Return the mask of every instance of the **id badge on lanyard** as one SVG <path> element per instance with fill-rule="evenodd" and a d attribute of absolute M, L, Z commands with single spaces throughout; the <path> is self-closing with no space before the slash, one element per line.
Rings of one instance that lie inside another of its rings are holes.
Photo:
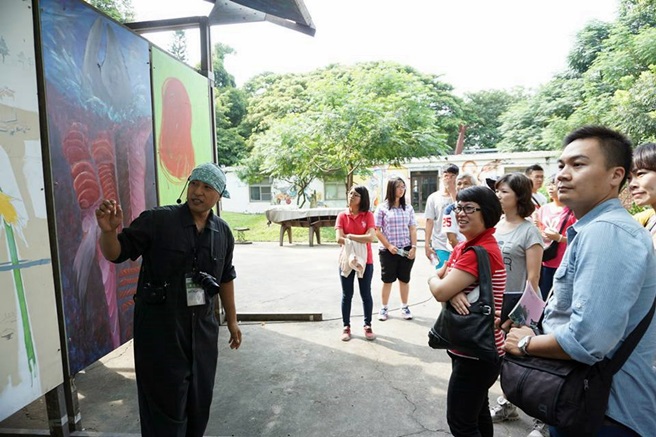
<path fill-rule="evenodd" d="M 185 284 L 187 304 L 188 307 L 202 305 L 204 305 L 206 302 L 204 289 L 198 284 L 194 282 L 192 278 L 192 274 L 187 274 L 185 277 Z"/>

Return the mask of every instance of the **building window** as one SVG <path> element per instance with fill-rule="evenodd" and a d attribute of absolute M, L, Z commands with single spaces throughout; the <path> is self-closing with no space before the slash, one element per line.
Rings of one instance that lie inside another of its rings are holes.
<path fill-rule="evenodd" d="M 420 171 L 420 172 L 411 172 L 411 195 L 412 193 L 411 201 L 415 212 L 424 212 L 425 210 L 426 202 L 429 195 L 438 190 L 439 172 L 435 171 Z"/>
<path fill-rule="evenodd" d="M 326 201 L 338 201 L 347 199 L 344 181 L 340 180 L 341 181 L 324 181 L 324 191 Z"/>
<path fill-rule="evenodd" d="M 255 202 L 261 201 L 264 202 L 270 202 L 272 198 L 271 193 L 271 184 L 267 182 L 269 181 L 265 181 L 259 184 L 250 185 L 250 201 Z"/>

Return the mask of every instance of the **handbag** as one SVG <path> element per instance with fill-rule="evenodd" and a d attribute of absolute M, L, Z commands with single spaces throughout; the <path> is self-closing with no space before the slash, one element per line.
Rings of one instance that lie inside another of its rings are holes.
<path fill-rule="evenodd" d="M 563 360 L 526 356 L 520 357 L 506 354 L 501 369 L 501 386 L 506 398 L 530 416 L 556 427 L 567 435 L 578 436 L 596 435 L 603 424 L 611 388 L 613 376 L 624 364 L 646 331 L 653 317 L 656 305 L 656 300 L 648 313 L 611 358 L 607 357 L 591 366 L 572 360 Z"/>
<path fill-rule="evenodd" d="M 549 261 L 555 258 L 557 254 L 559 245 L 560 243 L 557 241 L 552 241 L 548 247 L 544 249 L 542 259 L 542 261 Z M 561 236 L 569 219 L 569 217 L 572 211 L 570 209 L 564 218 L 559 231 L 559 233 Z"/>
<path fill-rule="evenodd" d="M 478 300 L 469 306 L 469 314 L 465 315 L 458 314 L 451 304 L 447 302 L 428 334 L 429 340 L 428 345 L 435 349 L 452 349 L 467 355 L 473 356 L 485 361 L 496 363 L 500 360 L 495 341 L 494 326 L 494 304 L 489 259 L 486 250 L 480 246 L 473 246 L 465 250 L 473 249 L 476 254 L 478 263 L 479 285 L 480 292 Z"/>

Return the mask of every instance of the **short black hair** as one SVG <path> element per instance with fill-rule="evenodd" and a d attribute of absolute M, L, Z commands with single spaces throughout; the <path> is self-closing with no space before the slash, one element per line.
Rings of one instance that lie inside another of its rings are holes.
<path fill-rule="evenodd" d="M 525 175 L 529 176 L 535 171 L 543 171 L 544 173 L 544 169 L 538 164 L 533 164 L 525 169 Z"/>
<path fill-rule="evenodd" d="M 400 177 L 396 177 L 388 180 L 385 199 L 390 207 L 394 204 L 395 198 L 395 193 L 397 181 L 403 183 L 407 191 L 407 187 L 404 180 Z M 404 211 L 406 204 L 405 195 L 400 198 L 400 206 Z"/>
<path fill-rule="evenodd" d="M 502 184 L 507 184 L 517 197 L 517 212 L 520 217 L 525 218 L 531 216 L 535 210 L 535 205 L 532 199 L 532 181 L 524 174 L 517 172 L 504 175 L 496 181 L 495 188 L 496 190 Z"/>
<path fill-rule="evenodd" d="M 455 176 L 459 175 L 459 173 L 460 171 L 458 166 L 454 164 L 447 164 L 442 167 L 442 173 L 451 173 L 457 175 Z"/>
<path fill-rule="evenodd" d="M 617 167 L 623 167 L 625 171 L 624 177 L 620 183 L 619 190 L 621 191 L 629 177 L 632 166 L 633 154 L 631 141 L 625 135 L 604 126 L 592 125 L 587 125 L 573 131 L 565 137 L 563 144 L 563 148 L 576 140 L 594 138 L 598 141 L 606 162 L 606 168 Z"/>
<path fill-rule="evenodd" d="M 359 194 L 360 196 L 359 212 L 365 212 L 370 210 L 370 199 L 368 190 L 365 186 L 361 185 L 354 185 L 352 188 L 355 192 Z"/>
<path fill-rule="evenodd" d="M 472 202 L 476 202 L 480 207 L 486 229 L 493 228 L 499 221 L 503 212 L 498 198 L 494 192 L 487 187 L 483 186 L 473 186 L 461 190 L 456 196 L 456 200 L 460 202 L 465 201 Z"/>
<path fill-rule="evenodd" d="M 633 171 L 644 169 L 654 171 L 656 171 L 656 143 L 644 143 L 636 148 L 633 153 Z"/>

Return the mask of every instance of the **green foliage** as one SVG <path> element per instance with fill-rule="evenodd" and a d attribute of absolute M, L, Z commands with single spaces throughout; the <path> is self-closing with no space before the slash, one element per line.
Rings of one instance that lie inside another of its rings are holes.
<path fill-rule="evenodd" d="M 184 30 L 177 30 L 172 34 L 172 38 L 168 48 L 169 53 L 177 59 L 184 63 L 186 63 L 188 59 L 186 34 Z"/>
<path fill-rule="evenodd" d="M 236 88 L 234 77 L 225 70 L 224 63 L 226 55 L 234 53 L 233 49 L 226 45 L 219 43 L 214 46 L 212 59 L 215 90 L 215 117 L 217 152 L 217 160 L 220 165 L 230 166 L 235 165 L 248 155 L 245 138 L 242 134 L 243 129 L 242 124 L 247 112 L 245 95 L 243 91 Z"/>
<path fill-rule="evenodd" d="M 500 129 L 503 137 L 498 148 L 509 151 L 550 149 L 558 146 L 563 137 L 571 130 L 585 124 L 601 124 L 626 132 L 636 144 L 656 138 L 656 26 L 656 0 L 622 0 L 619 19 L 612 23 L 591 22 L 578 34 L 576 43 L 568 58 L 569 71 L 557 76 L 539 89 L 526 101 L 515 104 L 501 117 L 503 123 Z"/>
<path fill-rule="evenodd" d="M 656 140 L 656 65 L 652 65 L 647 71 L 642 72 L 638 78 L 628 90 L 618 90 L 614 96 L 614 101 L 615 105 L 613 115 L 617 122 L 619 128 L 624 132 L 631 137 L 635 144 Z"/>
<path fill-rule="evenodd" d="M 374 62 L 348 66 L 334 65 L 307 74 L 287 75 L 261 74 L 244 86 L 250 100 L 246 123 L 252 147 L 251 155 L 243 163 L 245 168 L 241 175 L 250 181 L 259 180 L 265 175 L 288 181 L 302 194 L 311 180 L 318 178 L 344 176 L 345 188 L 352 184 L 353 176 L 371 166 L 390 163 L 398 164 L 414 157 L 437 155 L 449 150 L 446 141 L 448 129 L 458 129 L 459 100 L 449 95 L 449 86 L 439 82 L 435 77 L 423 75 L 409 67 L 387 62 Z"/>
<path fill-rule="evenodd" d="M 510 92 L 503 90 L 488 90 L 465 94 L 466 110 L 466 123 L 467 129 L 466 133 L 465 150 L 471 150 L 495 148 L 501 139 L 501 115 L 506 112 L 511 105 L 525 98 L 523 89 L 517 89 Z"/>
<path fill-rule="evenodd" d="M 132 0 L 85 0 L 90 4 L 105 13 L 105 14 L 119 22 L 124 23 L 134 21 L 134 10 L 132 4 Z"/>
<path fill-rule="evenodd" d="M 588 70 L 603 48 L 603 43 L 608 37 L 610 33 L 611 24 L 595 20 L 586 25 L 577 35 L 575 44 L 573 48 L 570 52 L 567 59 L 569 68 L 576 73 L 581 74 Z"/>
<path fill-rule="evenodd" d="M 620 0 L 619 18 L 619 22 L 631 31 L 631 32 L 636 33 L 645 28 L 656 26 L 656 2 L 653 0 Z"/>
<path fill-rule="evenodd" d="M 6 42 L 2 36 L 0 36 L 0 54 L 2 57 L 3 64 L 5 61 L 6 56 L 10 54 L 10 52 L 6 43 Z"/>
<path fill-rule="evenodd" d="M 227 72 L 224 65 L 226 55 L 229 55 L 235 53 L 234 49 L 222 43 L 218 43 L 214 45 L 212 59 L 212 63 L 214 79 L 214 86 L 217 88 L 235 88 L 236 84 L 234 76 Z"/>

